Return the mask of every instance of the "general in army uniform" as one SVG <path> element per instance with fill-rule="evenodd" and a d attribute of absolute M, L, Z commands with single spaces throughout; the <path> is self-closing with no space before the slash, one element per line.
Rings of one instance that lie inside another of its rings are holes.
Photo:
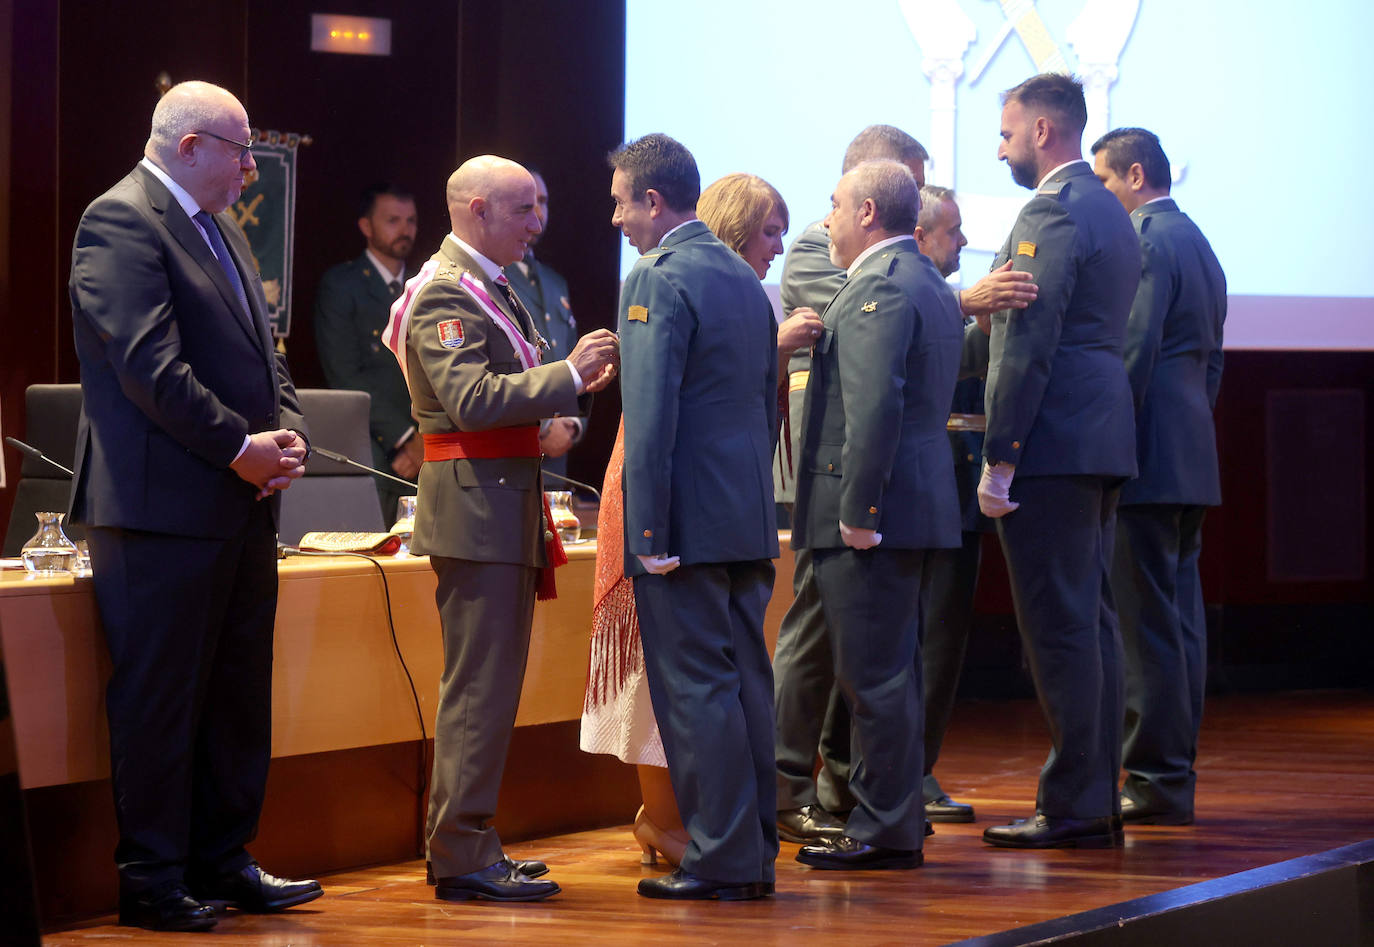
<path fill-rule="evenodd" d="M 540 900 L 560 890 L 551 880 L 531 880 L 548 869 L 542 863 L 509 860 L 491 824 L 523 681 L 537 585 L 545 598 L 558 549 L 543 500 L 538 435 L 540 419 L 579 411 L 578 392 L 600 390 L 614 376 L 615 336 L 603 328 L 583 338 L 565 360 L 541 364 L 539 333 L 508 287 L 501 268 L 520 259 L 540 225 L 534 211 L 534 181 L 522 167 L 501 157 L 483 156 L 466 161 L 448 180 L 447 201 L 453 230 L 395 304 L 385 339 L 404 367 L 425 447 L 412 549 L 428 557 L 437 576 L 436 599 L 443 629 L 445 661 L 435 728 L 435 753 L 427 831 L 427 850 L 438 899 Z"/>

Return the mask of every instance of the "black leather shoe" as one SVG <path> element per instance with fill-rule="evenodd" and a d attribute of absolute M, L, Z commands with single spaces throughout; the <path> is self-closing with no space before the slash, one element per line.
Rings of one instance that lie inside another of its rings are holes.
<path fill-rule="evenodd" d="M 802 847 L 796 857 L 797 861 L 819 869 L 843 870 L 915 869 L 923 864 L 923 853 L 919 850 L 894 849 L 869 844 L 857 839 L 843 835 L 837 838 L 825 839 Z"/>
<path fill-rule="evenodd" d="M 1193 812 L 1154 807 L 1142 806 L 1126 795 L 1121 795 L 1121 821 L 1144 825 L 1189 825 L 1194 823 Z"/>
<path fill-rule="evenodd" d="M 974 809 L 971 805 L 953 801 L 947 794 L 941 794 L 938 798 L 924 803 L 925 816 L 930 822 L 951 823 L 967 823 L 975 821 Z"/>
<path fill-rule="evenodd" d="M 540 901 L 558 893 L 562 890 L 557 883 L 550 881 L 535 881 L 512 869 L 506 858 L 478 871 L 459 876 L 437 878 L 435 886 L 435 897 L 440 900 L 455 901 L 479 899 L 508 902 Z"/>
<path fill-rule="evenodd" d="M 204 902 L 221 902 L 226 906 L 250 913 L 273 913 L 314 900 L 324 893 L 317 880 L 294 881 L 280 878 L 264 871 L 257 863 L 251 863 L 239 871 L 191 885 L 195 897 Z"/>
<path fill-rule="evenodd" d="M 714 881 L 702 878 L 677 868 L 671 874 L 657 878 L 641 879 L 638 884 L 638 894 L 649 898 L 679 900 L 718 900 L 729 901 L 754 899 L 771 896 L 774 890 L 773 882 L 736 883 Z"/>
<path fill-rule="evenodd" d="M 838 837 L 844 834 L 845 822 L 819 805 L 812 804 L 797 808 L 780 810 L 777 815 L 777 825 L 780 838 L 787 841 L 804 844 L 821 839 Z"/>
<path fill-rule="evenodd" d="M 1105 848 L 1118 847 L 1124 844 L 1124 833 L 1113 817 L 1090 819 L 1066 819 L 1049 817 L 1038 812 L 1033 818 L 1018 821 L 1009 825 L 988 827 L 983 834 L 983 840 L 993 846 L 1030 849 L 1057 848 Z"/>
<path fill-rule="evenodd" d="M 503 854 L 503 858 L 512 872 L 518 872 L 531 879 L 543 876 L 549 872 L 547 864 L 538 860 L 518 860 Z M 426 884 L 432 886 L 436 884 L 436 880 L 431 863 L 426 860 Z"/>
<path fill-rule="evenodd" d="M 121 896 L 119 902 L 119 924 L 159 931 L 176 931 L 185 932 L 209 930 L 217 924 L 217 918 L 212 908 L 191 897 L 185 887 L 177 885 L 156 892 L 137 896 Z"/>

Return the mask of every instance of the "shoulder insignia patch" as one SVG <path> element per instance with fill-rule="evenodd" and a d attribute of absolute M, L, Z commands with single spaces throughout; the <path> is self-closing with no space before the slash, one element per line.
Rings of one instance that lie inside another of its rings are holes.
<path fill-rule="evenodd" d="M 1018 243 L 1016 254 L 1018 256 L 1025 256 L 1033 258 L 1036 254 L 1037 248 L 1035 243 L 1028 241 L 1022 241 Z"/>
<path fill-rule="evenodd" d="M 455 319 L 440 321 L 437 326 L 440 342 L 443 347 L 450 349 L 455 349 L 462 346 L 464 339 L 462 324 L 460 320 Z"/>
<path fill-rule="evenodd" d="M 868 301 L 861 306 L 862 312 L 870 313 L 877 310 L 877 301 Z"/>
<path fill-rule="evenodd" d="M 631 305 L 628 309 L 627 321 L 632 322 L 638 322 L 647 323 L 648 315 L 648 311 L 647 307 L 636 305 Z"/>

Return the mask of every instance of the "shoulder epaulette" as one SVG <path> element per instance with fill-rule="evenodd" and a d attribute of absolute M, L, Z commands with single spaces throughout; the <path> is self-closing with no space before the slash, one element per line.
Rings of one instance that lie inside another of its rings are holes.
<path fill-rule="evenodd" d="M 1037 196 L 1045 196 L 1058 198 L 1066 195 L 1072 181 L 1066 179 L 1061 181 L 1051 182 L 1044 185 L 1037 190 Z"/>

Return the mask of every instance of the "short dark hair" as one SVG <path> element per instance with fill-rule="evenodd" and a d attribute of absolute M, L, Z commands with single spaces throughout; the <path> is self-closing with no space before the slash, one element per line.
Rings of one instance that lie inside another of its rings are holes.
<path fill-rule="evenodd" d="M 1091 153 L 1095 155 L 1100 151 L 1105 151 L 1107 164 L 1117 175 L 1124 177 L 1136 162 L 1141 165 L 1147 185 L 1152 189 L 1169 191 L 1171 183 L 1171 171 L 1169 162 L 1156 134 L 1145 129 L 1136 127 L 1124 127 L 1111 130 L 1098 139 L 1091 147 Z"/>
<path fill-rule="evenodd" d="M 699 171 L 692 155 L 681 143 L 662 133 L 653 133 L 623 144 L 608 154 L 607 158 L 610 168 L 621 171 L 628 177 L 632 199 L 639 200 L 648 189 L 654 189 L 661 195 L 669 208 L 677 213 L 694 211 L 701 189 Z"/>
<path fill-rule="evenodd" d="M 1087 111 L 1082 82 L 1072 75 L 1051 72 L 1037 75 L 1002 93 L 1002 103 L 1016 102 L 1026 108 L 1046 114 L 1080 138 L 1087 122 Z"/>
<path fill-rule="evenodd" d="M 907 133 L 891 125 L 875 124 L 865 128 L 852 139 L 845 152 L 841 174 L 847 173 L 863 161 L 886 159 L 894 160 L 904 164 L 923 163 L 929 159 L 929 154 L 919 141 Z"/>
<path fill-rule="evenodd" d="M 407 200 L 414 202 L 413 194 L 396 184 L 389 182 L 385 182 L 372 185 L 364 191 L 359 201 L 359 218 L 370 217 L 373 211 L 378 197 L 388 196 L 401 200 Z"/>
<path fill-rule="evenodd" d="M 848 175 L 852 175 L 851 192 L 856 204 L 868 199 L 873 199 L 879 227 L 888 232 L 912 235 L 917 222 L 919 205 L 919 189 L 914 176 L 905 163 L 892 159 L 878 159 L 859 163 Z"/>

